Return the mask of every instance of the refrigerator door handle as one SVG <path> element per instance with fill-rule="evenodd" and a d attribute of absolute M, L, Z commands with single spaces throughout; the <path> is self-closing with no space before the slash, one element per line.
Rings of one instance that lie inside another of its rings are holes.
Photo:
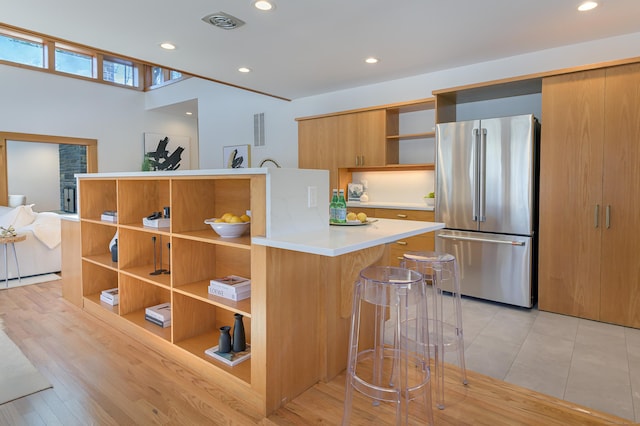
<path fill-rule="evenodd" d="M 476 222 L 479 220 L 478 203 L 479 203 L 478 194 L 479 179 L 478 179 L 479 153 L 480 138 L 479 133 L 480 130 L 477 128 L 473 128 L 473 147 L 472 145 L 473 152 L 473 165 L 474 169 L 472 175 L 472 182 L 471 182 L 473 190 L 472 211 L 472 221 Z"/>
<path fill-rule="evenodd" d="M 516 246 L 524 246 L 526 242 L 520 241 L 514 241 L 498 240 L 482 238 L 467 237 L 450 235 L 437 235 L 438 238 L 451 240 L 470 241 L 488 243 L 502 244 Z"/>
<path fill-rule="evenodd" d="M 478 222 L 485 222 L 486 220 L 485 198 L 486 182 L 486 152 L 487 130 L 486 128 L 481 128 L 481 137 L 479 145 L 479 161 L 478 165 L 479 177 L 478 189 L 479 209 L 479 215 Z"/>

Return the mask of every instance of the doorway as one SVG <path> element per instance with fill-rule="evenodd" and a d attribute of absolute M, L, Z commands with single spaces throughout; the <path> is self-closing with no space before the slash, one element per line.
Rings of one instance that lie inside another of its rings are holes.
<path fill-rule="evenodd" d="M 97 140 L 93 139 L 76 138 L 56 136 L 31 134 L 4 132 L 0 132 L 0 165 L 2 165 L 2 172 L 0 172 L 0 205 L 8 205 L 8 191 L 9 187 L 8 164 L 8 141 L 39 143 L 44 144 L 55 144 L 62 147 L 69 147 L 72 151 L 74 146 L 83 146 L 86 151 L 86 172 L 91 173 L 97 172 Z M 65 183 L 65 186 L 60 188 L 60 194 L 62 199 L 60 211 L 66 209 L 69 205 L 65 205 L 65 201 L 68 197 L 70 203 L 75 201 L 75 182 L 71 183 Z"/>

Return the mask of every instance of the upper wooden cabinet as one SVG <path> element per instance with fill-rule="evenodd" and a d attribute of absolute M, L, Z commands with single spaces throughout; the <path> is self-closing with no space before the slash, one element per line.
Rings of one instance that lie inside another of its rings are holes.
<path fill-rule="evenodd" d="M 640 234 L 640 223 L 638 194 L 640 187 L 640 65 L 634 64 L 545 78 L 543 82 L 543 116 L 541 156 L 539 299 L 540 309 L 640 328 L 640 302 L 638 264 L 640 244 L 635 236 Z"/>
<path fill-rule="evenodd" d="M 299 168 L 326 169 L 330 171 L 330 188 L 338 188 L 337 169 L 341 167 L 372 167 L 399 163 L 400 155 L 400 144 L 402 140 L 422 138 L 434 138 L 433 123 L 425 123 L 425 132 L 401 134 L 401 114 L 425 110 L 434 109 L 436 101 L 432 98 L 415 101 L 393 104 L 364 109 L 347 111 L 319 116 L 298 118 L 298 164 Z"/>

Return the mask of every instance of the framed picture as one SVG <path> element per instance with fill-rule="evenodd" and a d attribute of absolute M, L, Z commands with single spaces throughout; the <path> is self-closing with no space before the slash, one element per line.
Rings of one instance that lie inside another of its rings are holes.
<path fill-rule="evenodd" d="M 223 146 L 223 168 L 251 168 L 250 153 L 250 145 L 245 145 Z"/>
<path fill-rule="evenodd" d="M 352 183 L 348 183 L 348 186 L 347 201 L 360 201 L 360 197 L 361 197 L 364 191 L 363 186 L 362 184 Z"/>

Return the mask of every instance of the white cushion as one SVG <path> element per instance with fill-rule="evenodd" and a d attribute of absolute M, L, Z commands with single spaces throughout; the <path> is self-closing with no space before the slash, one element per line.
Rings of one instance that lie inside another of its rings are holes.
<path fill-rule="evenodd" d="M 37 213 L 33 212 L 32 208 L 33 204 L 29 205 L 19 206 L 4 214 L 0 218 L 0 226 L 7 228 L 8 226 L 12 226 L 16 229 L 26 226 L 32 223 L 37 218 Z"/>

